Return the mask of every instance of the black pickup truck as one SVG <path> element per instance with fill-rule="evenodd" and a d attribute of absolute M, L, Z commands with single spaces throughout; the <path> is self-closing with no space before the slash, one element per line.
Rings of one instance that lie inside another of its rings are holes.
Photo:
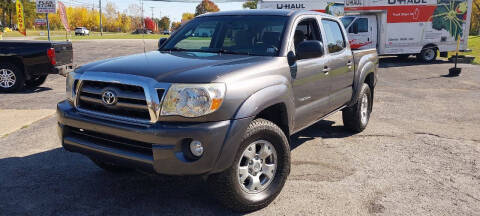
<path fill-rule="evenodd" d="M 375 85 L 377 80 L 378 57 L 375 49 L 351 51 L 344 27 L 338 18 L 317 12 L 270 10 L 248 10 L 213 13 L 199 16 L 178 29 L 169 39 L 159 41 L 159 50 L 151 52 L 105 60 L 84 65 L 67 76 L 67 99 L 57 105 L 58 131 L 65 149 L 86 155 L 101 168 L 113 172 L 136 169 L 171 175 L 202 175 L 207 179 L 212 191 L 222 203 L 238 211 L 252 211 L 268 205 L 280 192 L 290 172 L 290 136 L 335 112 L 342 111 L 344 125 L 351 131 L 360 132 L 366 128 L 372 109 Z"/>
<path fill-rule="evenodd" d="M 73 51 L 71 42 L 28 41 L 13 40 L 11 41 L 0 41 L 0 92 L 15 92 L 23 90 L 24 86 L 33 87 L 40 86 L 46 79 L 49 74 L 57 74 L 66 75 L 67 72 L 73 68 Z"/>

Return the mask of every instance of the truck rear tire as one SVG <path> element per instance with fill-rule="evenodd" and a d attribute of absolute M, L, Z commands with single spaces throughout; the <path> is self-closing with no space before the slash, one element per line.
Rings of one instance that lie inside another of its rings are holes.
<path fill-rule="evenodd" d="M 22 91 L 25 85 L 25 77 L 22 70 L 17 65 L 10 63 L 4 62 L 0 62 L 0 92 L 15 92 Z"/>
<path fill-rule="evenodd" d="M 370 115 L 372 110 L 373 100 L 372 93 L 370 87 L 365 83 L 363 83 L 361 89 L 360 93 L 355 104 L 342 110 L 342 114 L 343 122 L 345 127 L 353 132 L 357 133 L 363 131 L 366 127 L 369 121 Z"/>
<path fill-rule="evenodd" d="M 210 189 L 221 203 L 235 211 L 242 212 L 248 212 L 264 208 L 274 200 L 282 190 L 290 171 L 290 149 L 288 139 L 280 128 L 272 122 L 261 118 L 252 121 L 246 131 L 232 166 L 223 172 L 209 176 L 208 183 Z"/>
<path fill-rule="evenodd" d="M 426 47 L 422 48 L 422 51 L 418 54 L 417 55 L 417 59 L 418 59 L 424 62 L 429 63 L 430 63 L 436 60 L 437 54 L 437 48 L 432 46 L 430 47 Z"/>
<path fill-rule="evenodd" d="M 104 161 L 98 159 L 92 158 L 90 158 L 96 165 L 106 171 L 113 173 L 123 173 L 133 171 L 132 169 L 126 167 L 120 166 L 117 165 L 112 163 L 108 163 Z"/>
<path fill-rule="evenodd" d="M 45 82 L 48 75 L 42 75 L 38 76 L 31 77 L 33 78 L 32 79 L 28 80 L 25 81 L 25 85 L 28 87 L 37 87 L 41 85 Z"/>

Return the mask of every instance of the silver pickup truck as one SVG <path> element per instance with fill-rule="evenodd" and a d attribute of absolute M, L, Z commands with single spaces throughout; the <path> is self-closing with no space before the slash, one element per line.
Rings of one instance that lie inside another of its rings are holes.
<path fill-rule="evenodd" d="M 339 19 L 322 13 L 302 11 L 262 10 L 245 10 L 214 13 L 199 16 L 178 29 L 170 38 L 159 40 L 159 50 L 151 52 L 105 60 L 88 64 L 78 68 L 67 77 L 67 100 L 60 102 L 57 109 L 59 134 L 64 148 L 69 151 L 84 154 L 100 167 L 108 171 L 121 172 L 135 169 L 170 175 L 198 175 L 204 178 L 220 202 L 237 211 L 252 211 L 267 206 L 280 192 L 290 172 L 290 137 L 294 134 L 335 112 L 342 111 L 345 128 L 357 132 L 364 130 L 371 115 L 378 64 L 376 49 L 351 52 L 345 30 Z"/>

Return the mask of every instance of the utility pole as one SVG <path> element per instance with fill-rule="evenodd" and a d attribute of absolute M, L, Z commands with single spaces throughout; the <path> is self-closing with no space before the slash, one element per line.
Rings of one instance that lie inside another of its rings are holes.
<path fill-rule="evenodd" d="M 145 29 L 144 13 L 144 7 L 143 0 L 139 0 L 141 1 L 141 6 L 142 20 L 142 28 Z"/>
<path fill-rule="evenodd" d="M 151 17 L 153 21 L 154 15 L 154 8 L 156 7 L 151 6 L 153 7 L 150 7 L 152 12 L 152 16 Z"/>
<path fill-rule="evenodd" d="M 102 7 L 101 0 L 99 0 L 99 5 L 100 21 L 100 30 L 101 36 L 103 36 L 103 32 L 102 17 Z"/>

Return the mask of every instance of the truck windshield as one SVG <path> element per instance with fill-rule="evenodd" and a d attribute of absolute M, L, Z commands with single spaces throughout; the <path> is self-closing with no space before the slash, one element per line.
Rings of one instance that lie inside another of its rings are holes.
<path fill-rule="evenodd" d="M 230 54 L 257 55 L 264 56 L 277 56 L 280 48 L 283 34 L 288 17 L 280 16 L 214 16 L 212 17 L 203 17 L 194 19 L 178 30 L 172 37 L 167 40 L 165 45 L 159 50 L 166 51 L 185 51 L 208 52 L 214 52 Z"/>
<path fill-rule="evenodd" d="M 345 28 L 347 28 L 354 19 L 354 17 L 342 17 L 341 20 Z"/>

